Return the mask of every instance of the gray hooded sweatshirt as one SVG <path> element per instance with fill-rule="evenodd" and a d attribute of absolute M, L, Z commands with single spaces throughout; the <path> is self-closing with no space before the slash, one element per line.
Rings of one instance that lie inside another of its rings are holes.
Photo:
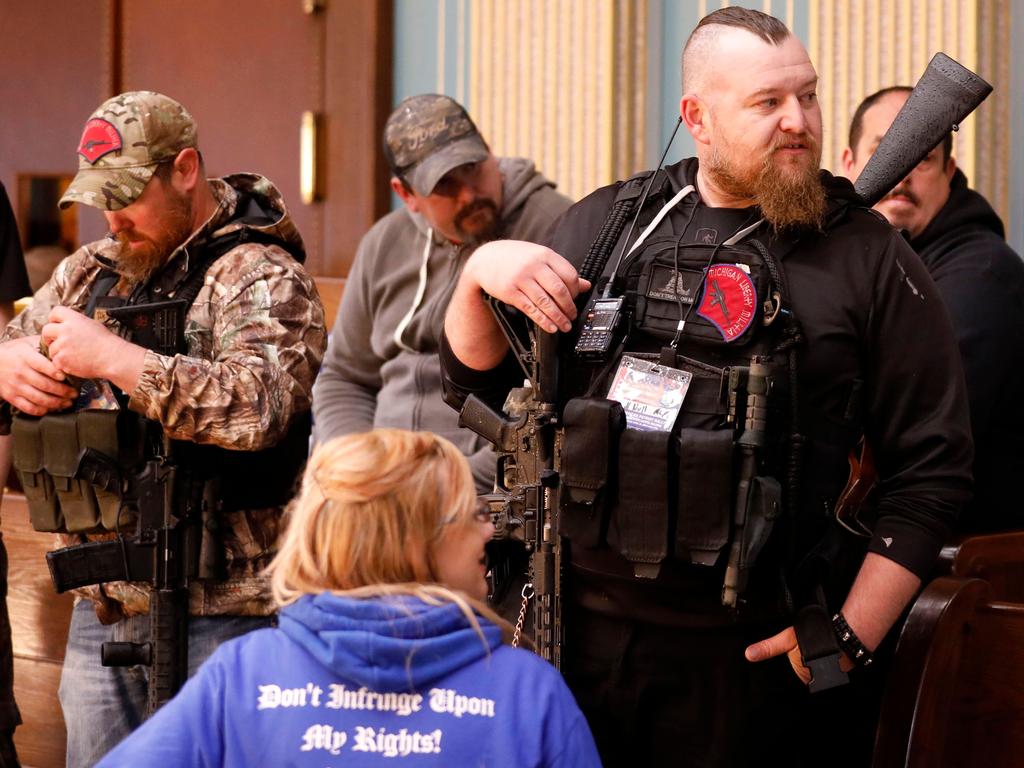
<path fill-rule="evenodd" d="M 452 441 L 469 459 L 480 492 L 492 490 L 495 461 L 490 445 L 470 431 L 457 427 L 458 414 L 442 400 L 438 351 L 445 312 L 459 275 L 473 248 L 454 245 L 433 231 L 425 219 L 404 207 L 381 218 L 362 239 L 346 286 L 325 357 L 312 398 L 317 442 L 383 426 L 434 432 Z M 503 176 L 502 238 L 539 242 L 555 219 L 572 203 L 525 158 L 501 158 L 498 163 Z"/>

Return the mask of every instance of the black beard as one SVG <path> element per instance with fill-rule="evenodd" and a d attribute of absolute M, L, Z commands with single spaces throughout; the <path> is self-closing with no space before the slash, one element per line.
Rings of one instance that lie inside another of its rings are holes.
<path fill-rule="evenodd" d="M 478 198 L 461 209 L 453 219 L 453 227 L 463 243 L 474 247 L 498 238 L 501 224 L 496 204 L 488 198 Z M 467 229 L 465 225 L 475 216 L 475 226 L 471 229 Z"/>

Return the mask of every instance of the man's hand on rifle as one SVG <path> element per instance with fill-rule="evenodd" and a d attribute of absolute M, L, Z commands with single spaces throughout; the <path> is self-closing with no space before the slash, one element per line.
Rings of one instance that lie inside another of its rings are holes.
<path fill-rule="evenodd" d="M 575 297 L 590 288 L 590 282 L 579 277 L 575 268 L 561 256 L 547 247 L 523 241 L 505 240 L 486 244 L 477 249 L 467 263 L 451 300 L 445 322 L 445 332 L 452 350 L 466 366 L 479 370 L 487 370 L 499 364 L 508 349 L 506 340 L 484 299 L 485 293 L 520 310 L 546 332 L 569 331 L 576 316 Z"/>
<path fill-rule="evenodd" d="M 49 412 L 62 410 L 70 407 L 78 392 L 66 383 L 63 371 L 39 352 L 40 336 L 28 336 L 8 341 L 0 345 L 0 397 L 22 412 L 34 416 L 41 416 Z"/>
<path fill-rule="evenodd" d="M 577 313 L 574 301 L 576 296 L 590 288 L 590 282 L 580 278 L 575 268 L 561 256 L 549 248 L 529 242 L 508 240 L 489 243 L 478 249 L 467 263 L 465 271 L 480 289 L 503 302 L 516 307 L 547 332 L 569 331 Z"/>
<path fill-rule="evenodd" d="M 128 394 L 135 389 L 144 366 L 146 350 L 118 336 L 97 321 L 69 308 L 58 306 L 51 311 L 48 323 L 42 328 L 42 339 L 48 348 L 50 360 L 64 373 L 83 378 L 109 380 Z"/>

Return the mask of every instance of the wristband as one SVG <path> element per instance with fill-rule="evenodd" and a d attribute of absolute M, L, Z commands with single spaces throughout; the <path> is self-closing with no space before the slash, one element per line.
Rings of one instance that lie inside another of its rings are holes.
<path fill-rule="evenodd" d="M 842 613 L 838 612 L 833 616 L 832 621 L 840 649 L 847 655 L 857 667 L 867 667 L 872 663 L 873 657 L 871 653 L 850 627 Z"/>

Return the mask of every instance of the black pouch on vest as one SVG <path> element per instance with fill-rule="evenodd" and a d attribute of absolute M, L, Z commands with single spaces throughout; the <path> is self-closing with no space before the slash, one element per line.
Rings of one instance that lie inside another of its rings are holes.
<path fill-rule="evenodd" d="M 65 529 L 70 533 L 94 531 L 100 524 L 100 512 L 90 483 L 77 477 L 81 447 L 79 443 L 77 413 L 49 414 L 42 419 L 42 436 L 46 469 L 52 477 L 63 516 Z"/>
<path fill-rule="evenodd" d="M 626 429 L 620 438 L 618 477 L 618 493 L 611 512 L 608 534 L 608 543 L 630 561 L 638 578 L 656 578 L 668 553 L 668 450 L 671 433 L 667 432 Z"/>
<path fill-rule="evenodd" d="M 51 532 L 62 529 L 63 519 L 52 479 L 45 469 L 41 423 L 39 418 L 18 414 L 12 420 L 13 464 L 29 506 L 30 522 L 35 530 Z"/>
<path fill-rule="evenodd" d="M 735 489 L 732 473 L 734 444 L 732 431 L 727 429 L 713 430 L 682 428 L 678 438 L 678 515 L 676 523 L 676 555 L 684 560 L 688 557 L 691 562 L 698 565 L 713 566 L 730 538 L 733 496 Z"/>
<path fill-rule="evenodd" d="M 781 514 L 782 504 L 782 487 L 778 480 L 772 477 L 758 476 L 753 478 L 749 489 L 746 514 L 746 520 L 743 532 L 739 566 L 741 572 L 750 569 L 754 564 L 767 541 L 775 522 Z"/>
<path fill-rule="evenodd" d="M 604 398 L 574 398 L 566 404 L 562 419 L 564 428 L 561 455 L 562 512 L 559 517 L 559 533 L 579 546 L 596 547 L 603 543 L 608 523 L 607 512 L 608 481 L 616 467 L 620 434 L 625 428 L 625 416 L 621 403 Z"/>
<path fill-rule="evenodd" d="M 650 238 L 644 245 L 641 255 L 633 260 L 627 273 L 628 292 L 635 297 L 634 326 L 653 337 L 666 341 L 674 338 L 681 320 L 686 319 L 686 338 L 690 341 L 714 346 L 725 344 L 741 347 L 747 344 L 760 329 L 764 302 L 770 298 L 771 288 L 768 272 L 759 253 L 745 244 L 730 246 L 695 243 L 679 244 L 676 238 Z"/>

